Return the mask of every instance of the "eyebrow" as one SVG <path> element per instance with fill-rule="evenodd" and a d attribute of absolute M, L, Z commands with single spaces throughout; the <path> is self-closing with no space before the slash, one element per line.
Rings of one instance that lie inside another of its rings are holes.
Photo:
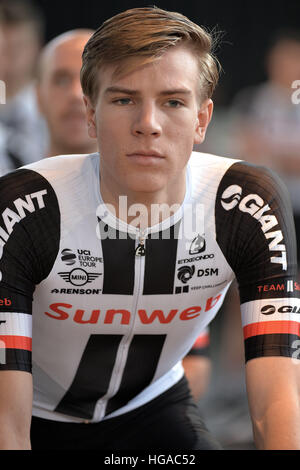
<path fill-rule="evenodd" d="M 121 87 L 111 86 L 112 87 L 108 87 L 105 91 L 105 94 L 114 93 L 122 93 L 130 95 L 138 95 L 141 93 L 137 90 L 129 89 Z M 190 95 L 191 93 L 192 92 L 188 89 L 184 88 L 175 88 L 177 89 L 162 90 L 159 94 L 164 96 L 180 94 Z"/>

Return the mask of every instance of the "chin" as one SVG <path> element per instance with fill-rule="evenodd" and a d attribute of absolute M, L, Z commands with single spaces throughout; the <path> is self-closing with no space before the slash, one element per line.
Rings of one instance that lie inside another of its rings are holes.
<path fill-rule="evenodd" d="M 152 194 L 157 193 L 164 189 L 167 185 L 167 179 L 157 176 L 149 175 L 139 175 L 139 177 L 134 179 L 130 178 L 127 182 L 127 186 L 130 192 Z"/>

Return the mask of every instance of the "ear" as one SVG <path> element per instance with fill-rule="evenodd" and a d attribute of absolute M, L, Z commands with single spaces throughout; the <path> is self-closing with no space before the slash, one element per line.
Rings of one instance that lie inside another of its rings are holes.
<path fill-rule="evenodd" d="M 86 107 L 86 111 L 88 128 L 88 133 L 89 137 L 93 138 L 97 138 L 97 131 L 95 115 L 95 109 L 89 97 L 83 96 L 84 103 Z"/>
<path fill-rule="evenodd" d="M 204 141 L 207 128 L 212 116 L 213 108 L 213 101 L 210 99 L 206 99 L 201 105 L 198 111 L 198 113 L 195 132 L 194 144 L 200 144 Z"/>

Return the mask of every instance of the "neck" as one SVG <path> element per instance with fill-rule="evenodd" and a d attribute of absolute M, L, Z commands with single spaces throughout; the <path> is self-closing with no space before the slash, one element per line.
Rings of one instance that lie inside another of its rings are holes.
<path fill-rule="evenodd" d="M 184 200 L 186 188 L 185 177 L 185 172 L 175 186 L 171 184 L 158 191 L 152 192 L 140 192 L 128 191 L 123 193 L 119 190 L 115 191 L 111 185 L 106 185 L 102 178 L 101 181 L 101 195 L 104 203 L 112 205 L 115 210 L 116 217 L 133 226 L 140 229 L 144 229 L 158 224 L 170 217 L 179 209 Z"/>

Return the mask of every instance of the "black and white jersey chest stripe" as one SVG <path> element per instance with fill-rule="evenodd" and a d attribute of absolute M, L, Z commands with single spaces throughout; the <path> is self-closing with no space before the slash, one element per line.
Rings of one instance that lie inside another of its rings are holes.
<path fill-rule="evenodd" d="M 178 238 L 178 228 L 181 222 L 178 222 L 165 231 L 162 231 L 146 238 L 145 243 L 146 249 L 145 264 L 144 283 L 142 293 L 144 295 L 152 295 L 173 294 L 174 290 L 174 279 L 176 267 L 176 262 Z M 134 287 L 135 254 L 136 246 L 136 241 L 130 237 L 115 230 L 114 236 L 110 238 L 101 239 L 102 250 L 104 263 L 103 284 L 103 294 L 128 295 L 133 295 Z M 105 231 L 105 223 L 99 220 L 102 227 L 101 231 Z"/>

